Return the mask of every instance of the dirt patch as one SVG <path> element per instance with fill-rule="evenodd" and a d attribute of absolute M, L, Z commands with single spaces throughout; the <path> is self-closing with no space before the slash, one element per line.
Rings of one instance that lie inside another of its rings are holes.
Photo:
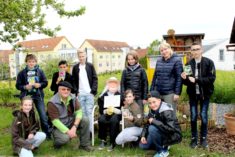
<path fill-rule="evenodd" d="M 218 152 L 222 152 L 227 154 L 231 153 L 235 151 L 235 136 L 233 135 L 234 136 L 227 134 L 227 133 L 225 128 L 212 128 L 208 130 L 208 142 L 210 151 L 214 152 L 214 151 Z"/>

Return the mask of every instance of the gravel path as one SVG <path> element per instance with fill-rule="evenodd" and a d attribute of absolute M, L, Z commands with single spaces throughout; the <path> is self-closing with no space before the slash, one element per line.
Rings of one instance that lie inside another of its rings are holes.
<path fill-rule="evenodd" d="M 214 115 L 216 115 L 215 117 L 216 121 L 216 125 L 224 125 L 224 120 L 223 115 L 225 114 L 223 113 L 230 112 L 235 109 L 235 104 L 210 104 L 209 109 L 209 117 L 212 118 L 213 116 L 212 117 L 213 107 L 215 112 L 213 113 L 217 113 Z"/>

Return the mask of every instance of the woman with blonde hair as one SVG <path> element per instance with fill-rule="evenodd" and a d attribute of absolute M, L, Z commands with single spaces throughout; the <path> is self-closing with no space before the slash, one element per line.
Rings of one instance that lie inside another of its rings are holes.
<path fill-rule="evenodd" d="M 171 104 L 176 114 L 176 103 L 181 93 L 182 87 L 182 83 L 181 74 L 183 70 L 183 67 L 181 59 L 177 54 L 175 54 L 171 48 L 170 44 L 164 42 L 160 44 L 159 48 L 161 55 L 161 57 L 157 59 L 154 75 L 151 86 L 150 91 L 154 91 L 154 90 L 159 92 L 163 100 L 168 103 Z"/>

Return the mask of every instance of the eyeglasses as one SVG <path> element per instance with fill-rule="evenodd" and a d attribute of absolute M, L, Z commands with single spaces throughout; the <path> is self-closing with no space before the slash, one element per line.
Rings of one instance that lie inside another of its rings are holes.
<path fill-rule="evenodd" d="M 60 88 L 60 90 L 64 91 L 68 90 L 66 91 L 71 91 L 71 89 L 69 88 Z"/>
<path fill-rule="evenodd" d="M 197 49 L 191 49 L 191 51 L 197 51 L 201 49 L 199 48 L 195 48 Z"/>

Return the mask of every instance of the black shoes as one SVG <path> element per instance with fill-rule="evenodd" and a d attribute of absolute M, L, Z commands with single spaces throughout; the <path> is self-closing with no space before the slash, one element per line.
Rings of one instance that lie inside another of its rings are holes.
<path fill-rule="evenodd" d="M 100 144 L 98 149 L 101 150 L 103 150 L 105 147 L 107 143 L 105 140 L 101 140 Z"/>
<path fill-rule="evenodd" d="M 202 137 L 200 141 L 200 145 L 203 149 L 207 149 L 208 148 L 208 144 L 206 138 L 204 137 Z"/>
<path fill-rule="evenodd" d="M 197 138 L 194 137 L 191 139 L 190 146 L 192 149 L 196 149 L 198 147 Z"/>

